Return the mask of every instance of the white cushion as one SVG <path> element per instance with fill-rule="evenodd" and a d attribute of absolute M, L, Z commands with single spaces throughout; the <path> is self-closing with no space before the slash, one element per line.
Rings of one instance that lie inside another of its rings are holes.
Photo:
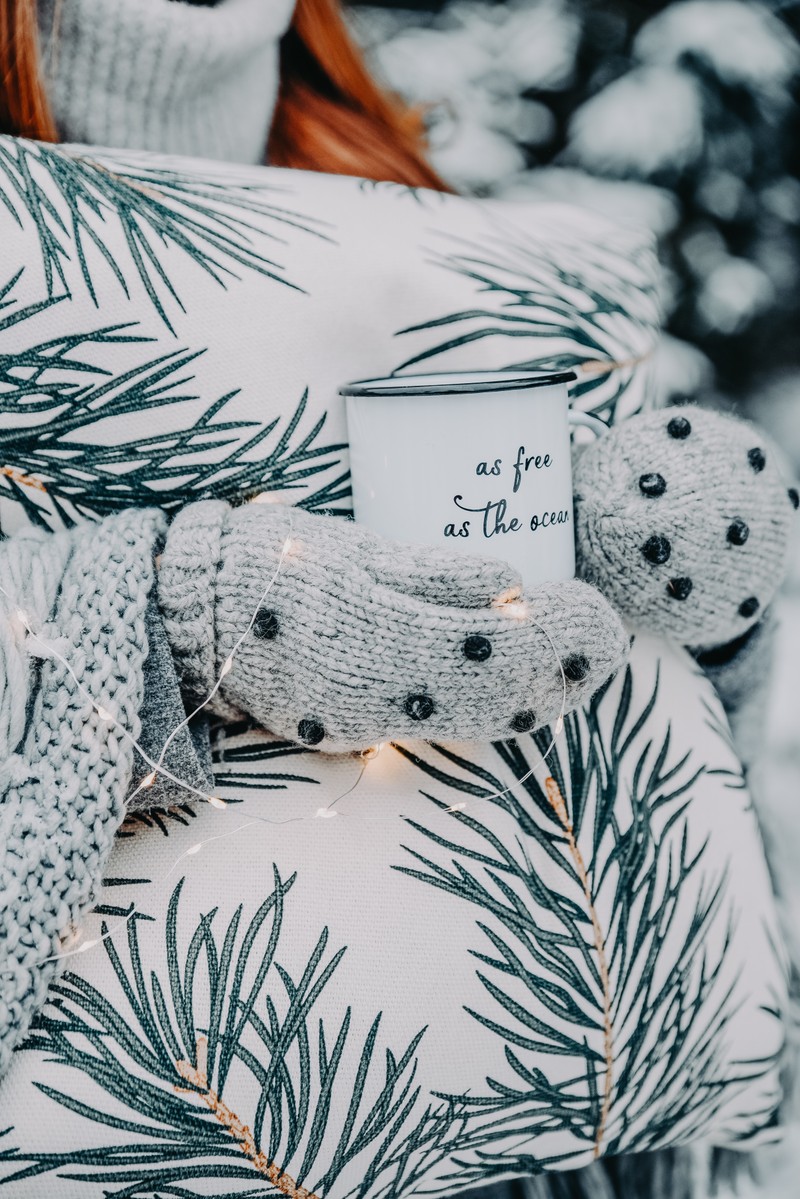
<path fill-rule="evenodd" d="M 602 1154 L 651 1148 L 703 1136 L 718 1144 L 750 1144 L 771 1121 L 778 1099 L 787 969 L 756 820 L 718 699 L 684 651 L 639 637 L 628 670 L 586 711 L 570 718 L 544 766 L 547 732 L 492 746 L 389 746 L 360 773 L 360 763 L 283 745 L 255 730 L 230 727 L 215 745 L 217 784 L 229 805 L 130 818 L 120 838 L 97 910 L 35 1030 L 0 1087 L 0 1179 L 9 1198 L 259 1194 L 267 1178 L 287 1194 L 388 1199 L 417 1189 L 439 1195 L 493 1178 L 575 1166 Z M 0 498 L 3 528 L 93 517 L 119 506 L 268 490 L 317 511 L 349 508 L 342 381 L 399 370 L 569 365 L 581 371 L 576 403 L 617 419 L 647 403 L 647 361 L 657 332 L 657 276 L 648 239 L 556 204 L 507 206 L 322 175 L 47 148 L 0 137 Z M 271 896 L 251 945 L 246 932 Z"/>

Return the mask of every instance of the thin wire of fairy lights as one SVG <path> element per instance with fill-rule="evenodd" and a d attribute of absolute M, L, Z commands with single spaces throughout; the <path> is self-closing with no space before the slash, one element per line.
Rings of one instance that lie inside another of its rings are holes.
<path fill-rule="evenodd" d="M 286 557 L 296 550 L 293 540 L 292 508 L 288 512 L 288 527 L 274 571 L 265 585 L 247 624 L 228 655 L 210 692 L 169 734 L 156 760 L 150 757 L 130 732 L 114 714 L 93 698 L 80 681 L 72 666 L 56 646 L 33 629 L 30 617 L 0 583 L 0 591 L 10 603 L 14 617 L 20 622 L 29 640 L 37 646 L 41 655 L 55 660 L 67 671 L 80 695 L 85 699 L 101 719 L 118 731 L 151 769 L 127 798 L 127 802 L 154 784 L 159 775 L 217 810 L 227 809 L 230 805 L 219 796 L 210 794 L 177 777 L 163 763 L 170 744 L 179 733 L 211 703 L 232 666 L 237 652 L 252 630 L 264 601 L 278 580 Z M 386 742 L 353 754 L 359 765 L 356 778 L 347 789 L 312 815 L 294 816 L 278 819 L 254 815 L 244 808 L 240 813 L 248 819 L 233 828 L 195 843 L 181 853 L 157 882 L 162 884 L 184 860 L 198 855 L 205 846 L 233 836 L 256 825 L 280 826 L 347 814 L 333 809 L 358 788 L 370 762 L 379 756 Z M 501 597 L 492 605 L 508 614 L 510 619 L 528 620 L 544 634 L 558 663 L 562 682 L 562 698 L 553 736 L 547 748 L 527 772 L 504 789 L 477 796 L 442 810 L 456 816 L 472 804 L 501 798 L 526 782 L 546 761 L 563 729 L 566 705 L 567 687 L 563 664 L 552 637 L 546 628 L 532 616 L 529 603 L 525 599 Z M 86 952 L 115 936 L 140 909 L 132 904 L 131 911 L 97 937 L 83 940 L 83 930 L 70 929 L 61 937 L 62 951 L 43 959 L 43 963 L 61 961 Z"/>

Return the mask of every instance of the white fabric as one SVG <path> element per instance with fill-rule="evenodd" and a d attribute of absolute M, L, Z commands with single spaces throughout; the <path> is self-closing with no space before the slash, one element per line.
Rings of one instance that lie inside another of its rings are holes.
<path fill-rule="evenodd" d="M 46 88 L 62 139 L 99 145 L 196 155 L 245 163 L 263 163 L 278 87 L 278 42 L 290 23 L 295 0 L 223 0 L 209 8 L 170 0 L 39 0 L 41 41 Z"/>
<path fill-rule="evenodd" d="M 319 1127 L 321 1141 L 302 1183 L 316 1195 L 429 1193 L 442 1194 L 485 1180 L 494 1165 L 500 1177 L 529 1172 L 536 1163 L 573 1167 L 591 1161 L 596 1143 L 604 1153 L 643 1149 L 702 1135 L 721 1145 L 746 1138 L 776 1104 L 785 980 L 771 892 L 750 800 L 724 735 L 720 704 L 685 655 L 642 638 L 633 649 L 631 706 L 623 725 L 623 744 L 659 684 L 655 706 L 620 758 L 613 779 L 617 833 L 606 822 L 597 856 L 592 851 L 598 773 L 585 754 L 589 741 L 609 756 L 626 678 L 617 679 L 600 706 L 596 732 L 583 716 L 567 725 L 586 747 L 569 764 L 564 740 L 555 757 L 571 780 L 564 790 L 573 816 L 584 769 L 590 776 L 588 806 L 578 843 L 587 867 L 609 963 L 614 1006 L 612 1107 L 603 1130 L 591 1105 L 584 1053 L 539 1053 L 535 1043 L 553 1042 L 534 1021 L 553 1025 L 597 1057 L 595 1085 L 602 1096 L 605 1070 L 602 990 L 573 944 L 563 956 L 585 974 L 587 995 L 565 986 L 578 1014 L 554 1015 L 546 1000 L 565 1001 L 541 984 L 565 985 L 546 934 L 574 930 L 596 964 L 585 894 L 560 825 L 539 806 L 543 791 L 518 785 L 504 804 L 472 798 L 458 783 L 499 790 L 518 778 L 493 747 L 453 748 L 465 760 L 453 761 L 421 743 L 404 748 L 443 773 L 438 780 L 390 747 L 371 763 L 359 788 L 337 804 L 338 817 L 272 826 L 248 821 L 312 816 L 354 782 L 359 763 L 304 753 L 290 758 L 259 736 L 230 734 L 218 747 L 220 793 L 241 805 L 151 822 L 131 821 L 108 869 L 113 883 L 102 894 L 120 974 L 101 945 L 73 958 L 30 1050 L 19 1052 L 0 1093 L 11 1159 L 0 1163 L 0 1180 L 56 1154 L 45 1174 L 0 1184 L 8 1199 L 97 1199 L 136 1179 L 135 1196 L 159 1195 L 172 1169 L 191 1195 L 254 1195 L 273 1161 L 297 1181 L 321 1097 L 320 1041 L 331 1055 L 344 1021 L 350 1027 Z M 258 1067 L 269 1069 L 269 1000 L 279 1028 L 287 1024 L 290 985 L 297 986 L 327 932 L 314 982 L 342 949 L 343 956 L 288 1038 L 285 1055 L 296 1103 L 304 1075 L 302 1042 L 307 1035 L 310 1107 L 293 1153 L 285 1092 L 281 1128 L 268 1113 L 260 1127 Z M 203 1095 L 187 1093 L 181 1066 L 210 1028 L 236 1016 L 234 972 L 244 971 L 244 1002 L 273 932 L 276 957 L 253 997 L 253 1020 L 235 1041 L 254 1057 L 236 1056 L 223 1082 L 217 1049 Z M 377 1015 L 382 1014 L 351 1139 L 355 1139 L 385 1083 L 387 1051 L 398 1061 L 417 1034 L 426 1030 L 390 1093 L 394 1104 L 414 1075 L 402 1117 L 374 1116 L 376 1134 L 328 1185 L 320 1185 L 340 1149 L 357 1070 Z M 249 922 L 276 887 L 274 869 L 287 889 L 281 916 L 269 915 L 248 954 L 243 948 Z M 624 928 L 615 894 L 633 885 L 639 853 L 641 892 Z M 443 1093 L 475 1100 L 464 1125 L 444 1115 Z M 645 1070 L 626 1079 L 630 1038 L 643 1035 Z M 641 918 L 653 856 L 653 909 L 663 913 L 647 936 Z M 236 1144 L 235 1117 L 257 1136 L 267 1160 Z M 230 964 L 218 972 L 226 931 L 241 906 Z M 569 1079 L 570 1119 L 559 1116 L 552 1086 Z M 632 953 L 641 935 L 636 968 L 622 988 L 622 948 Z M 665 742 L 664 783 L 643 799 Z M 561 924 L 548 908 L 554 899 L 574 906 L 575 917 Z M 134 903 L 143 915 L 132 922 L 133 956 L 122 914 Z M 176 995 L 194 985 L 183 1027 Z M 682 797 L 663 803 L 700 769 L 703 776 Z M 195 971 L 190 944 L 206 921 Z M 677 890 L 674 923 L 668 924 L 668 887 Z M 534 744 L 521 738 L 526 764 L 537 762 Z M 693 919 L 711 903 L 711 917 L 693 932 Z M 439 1137 L 433 1136 L 427 1109 L 439 1110 Z M 649 1010 L 635 988 L 650 978 Z M 424 1139 L 401 1165 L 411 1134 Z M 682 881 L 680 868 L 699 853 L 699 862 Z M 462 816 L 436 808 L 466 801 Z M 169 901 L 176 906 L 171 959 Z M 222 1008 L 214 1015 L 209 971 Z M 92 939 L 103 932 L 97 917 L 86 931 Z M 94 1046 L 83 1028 L 103 1030 Z M 503 1105 L 504 1086 L 520 1097 Z"/>

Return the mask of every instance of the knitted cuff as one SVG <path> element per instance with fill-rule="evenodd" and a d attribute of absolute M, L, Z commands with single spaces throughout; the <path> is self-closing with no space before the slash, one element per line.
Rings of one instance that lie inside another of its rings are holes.
<path fill-rule="evenodd" d="M 207 794 L 213 792 L 213 780 L 208 723 L 203 712 L 189 724 L 185 724 L 186 712 L 172 655 L 156 600 L 156 582 L 148 600 L 145 616 L 148 650 L 143 669 L 143 702 L 139 713 L 141 724 L 139 743 L 149 762 L 136 751 L 131 792 L 128 810 L 179 805 L 196 798 L 193 788 Z M 159 772 L 151 785 L 142 790 L 138 784 L 151 770 L 150 762 L 159 759 L 168 741 L 163 765 L 183 786 Z"/>
<path fill-rule="evenodd" d="M 215 647 L 215 628 L 214 617 L 216 578 L 220 562 L 223 525 L 231 507 L 223 501 L 208 500 L 191 504 L 177 514 L 170 527 L 160 565 L 158 581 L 158 601 L 182 690 L 192 699 L 201 700 L 207 697 L 218 677 Z M 225 715 L 235 714 L 216 693 L 213 710 Z"/>

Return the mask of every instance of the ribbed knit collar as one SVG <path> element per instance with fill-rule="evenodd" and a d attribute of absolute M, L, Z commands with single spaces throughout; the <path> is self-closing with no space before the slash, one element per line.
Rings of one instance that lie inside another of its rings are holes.
<path fill-rule="evenodd" d="M 278 85 L 278 42 L 290 23 L 295 0 L 222 0 L 210 7 L 170 0 L 38 0 L 45 83 L 62 140 L 253 163 L 263 161 Z"/>

